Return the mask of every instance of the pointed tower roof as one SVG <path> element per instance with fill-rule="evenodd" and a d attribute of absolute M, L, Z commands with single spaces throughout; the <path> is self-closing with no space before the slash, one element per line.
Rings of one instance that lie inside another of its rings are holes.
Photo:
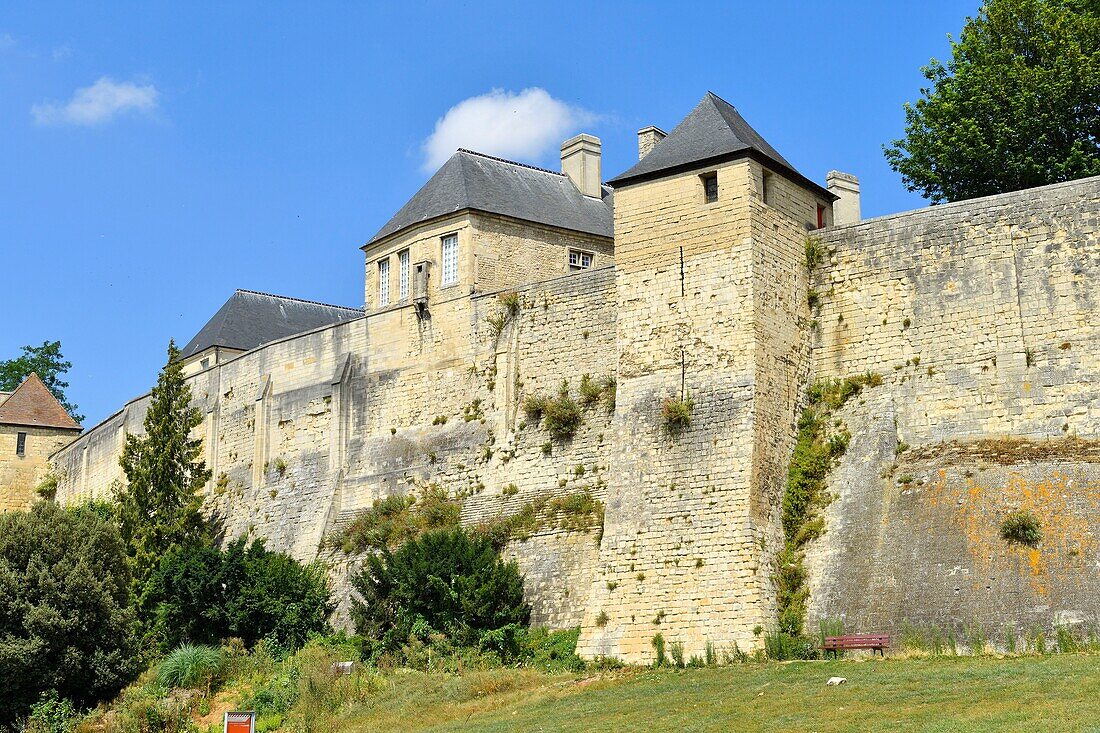
<path fill-rule="evenodd" d="M 609 182 L 611 186 L 618 187 L 677 173 L 691 168 L 747 156 L 755 158 L 768 167 L 782 172 L 795 181 L 830 199 L 834 198 L 826 189 L 803 176 L 758 133 L 754 130 L 732 105 L 711 92 L 707 93 L 690 114 L 685 118 L 643 158 L 635 165 Z"/>
<path fill-rule="evenodd" d="M 603 187 L 601 198 L 585 197 L 565 174 L 503 159 L 460 148 L 429 180 L 367 243 L 364 248 L 387 237 L 417 224 L 466 209 L 476 210 L 606 237 L 612 237 L 612 192 Z"/>
<path fill-rule="evenodd" d="M 37 374 L 32 372 L 0 405 L 0 424 L 34 427 L 43 427 L 73 430 L 79 431 L 81 427 L 73 419 L 49 390 Z"/>
<path fill-rule="evenodd" d="M 246 351 L 266 343 L 324 326 L 360 317 L 364 314 L 361 309 L 327 304 L 247 290 L 238 289 L 196 335 L 182 348 L 181 355 L 185 359 L 214 346 Z"/>

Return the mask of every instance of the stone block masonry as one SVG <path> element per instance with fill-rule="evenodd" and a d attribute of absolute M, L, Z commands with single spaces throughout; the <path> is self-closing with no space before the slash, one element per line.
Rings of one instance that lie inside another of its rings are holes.
<path fill-rule="evenodd" d="M 806 386 L 814 380 L 877 371 L 885 384 L 867 390 L 837 414 L 852 434 L 849 450 L 830 478 L 825 534 L 808 550 L 811 619 L 842 617 L 853 631 L 898 630 L 905 624 L 960 627 L 978 618 L 1021 634 L 1038 625 L 1100 617 L 1099 499 L 1094 442 L 1100 438 L 1100 411 L 1094 397 L 1100 377 L 1100 317 L 1094 284 L 1100 280 L 1100 177 L 813 231 L 828 255 L 811 274 L 804 263 L 808 221 L 833 214 L 820 196 L 745 157 L 616 189 L 614 242 L 472 213 L 427 222 L 367 255 L 367 316 L 264 345 L 187 378 L 206 420 L 198 430 L 213 475 L 205 498 L 228 538 L 250 534 L 303 560 L 322 558 L 338 580 L 339 619 L 347 620 L 347 577 L 359 563 L 324 542 L 379 498 L 440 486 L 462 501 L 461 522 L 470 525 L 509 516 L 534 500 L 585 492 L 606 503 L 603 534 L 544 527 L 504 550 L 522 566 L 536 623 L 582 627 L 580 653 L 649 662 L 655 633 L 699 656 L 707 649 L 754 648 L 775 620 L 774 553 L 781 547 L 780 504 Z M 117 462 L 125 432 L 140 432 L 148 397 L 142 397 L 52 456 L 61 501 L 108 495 L 122 480 Z M 432 259 L 451 232 L 459 237 L 459 282 L 429 289 L 426 313 L 404 299 L 380 307 L 377 259 L 410 250 L 413 262 Z M 575 399 L 583 376 L 618 382 L 614 410 L 591 404 L 574 436 L 557 441 L 521 408 L 527 395 L 556 395 L 564 382 Z M 1038 548 L 1007 547 L 995 534 L 1001 517 L 1019 507 L 1039 516 L 1045 536 Z M 662 403 L 670 398 L 692 401 L 690 428 L 672 436 L 662 423 Z M 563 253 L 574 247 L 595 254 L 596 269 L 568 275 Z M 702 174 L 718 176 L 718 201 L 705 201 Z M 1032 447 L 1005 452 L 996 446 L 1007 437 Z M 519 308 L 512 313 L 498 295 L 513 291 Z"/>

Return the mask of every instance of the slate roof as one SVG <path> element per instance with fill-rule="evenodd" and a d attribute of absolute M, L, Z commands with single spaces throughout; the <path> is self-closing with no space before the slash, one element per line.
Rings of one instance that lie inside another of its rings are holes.
<path fill-rule="evenodd" d="M 367 246 L 416 224 L 467 209 L 475 210 L 606 237 L 613 237 L 612 191 L 603 186 L 601 199 L 584 196 L 566 175 L 460 148 L 399 211 L 368 241 Z"/>
<path fill-rule="evenodd" d="M 710 162 L 715 163 L 743 156 L 754 156 L 770 168 L 781 170 L 798 182 L 829 198 L 834 198 L 826 189 L 804 177 L 759 134 L 745 120 L 732 105 L 711 92 L 707 92 L 691 113 L 678 124 L 669 135 L 657 143 L 651 151 L 634 166 L 608 182 L 614 188 L 671 174 Z"/>
<path fill-rule="evenodd" d="M 184 359 L 215 346 L 243 350 L 249 350 L 269 342 L 328 325 L 360 317 L 364 312 L 360 309 L 326 304 L 294 298 L 238 289 L 196 335 L 184 347 L 181 354 Z"/>
<path fill-rule="evenodd" d="M 0 424 L 55 428 L 80 431 L 81 427 L 73 419 L 36 374 L 32 372 L 10 395 L 0 403 Z"/>

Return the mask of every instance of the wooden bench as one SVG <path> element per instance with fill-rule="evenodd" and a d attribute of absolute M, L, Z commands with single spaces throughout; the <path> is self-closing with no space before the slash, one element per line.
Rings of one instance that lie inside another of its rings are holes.
<path fill-rule="evenodd" d="M 890 644 L 890 634 L 857 634 L 853 635 L 833 636 L 825 637 L 823 648 L 826 654 L 831 651 L 836 658 L 839 651 L 847 650 L 868 649 L 879 652 L 884 658 L 886 649 Z"/>

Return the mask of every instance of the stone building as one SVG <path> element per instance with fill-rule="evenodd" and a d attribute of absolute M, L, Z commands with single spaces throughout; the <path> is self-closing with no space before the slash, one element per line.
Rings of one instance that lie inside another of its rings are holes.
<path fill-rule="evenodd" d="M 35 489 L 46 476 L 49 456 L 71 442 L 82 430 L 35 373 L 31 373 L 12 393 L 0 392 L 0 511 L 27 509 L 35 498 Z"/>
<path fill-rule="evenodd" d="M 599 139 L 582 134 L 563 143 L 560 173 L 460 149 L 364 246 L 364 311 L 336 309 L 309 321 L 283 316 L 279 298 L 238 293 L 184 351 L 208 464 L 214 470 L 205 501 L 232 537 L 250 533 L 302 559 L 323 558 L 339 581 L 358 562 L 325 542 L 381 497 L 441 487 L 460 500 L 464 524 L 498 520 L 553 500 L 582 496 L 604 508 L 600 526 L 547 520 L 504 550 L 521 565 L 535 623 L 581 627 L 580 653 L 648 661 L 655 632 L 701 656 L 707 647 L 753 649 L 775 622 L 774 558 L 783 541 L 780 517 L 787 467 L 810 383 L 874 371 L 883 380 L 839 413 L 851 445 L 832 473 L 824 534 L 807 549 L 811 617 L 840 617 L 853 630 L 898 630 L 908 624 L 1024 630 L 1100 616 L 1100 414 L 1091 397 L 1100 378 L 1099 304 L 1091 286 L 1099 277 L 1100 179 L 1089 179 L 861 221 L 857 178 L 833 171 L 822 186 L 802 175 L 727 102 L 709 93 L 669 134 L 652 125 L 638 132 L 639 163 L 603 184 Z M 140 432 L 148 396 L 138 398 L 52 456 L 62 502 L 102 495 L 123 478 L 117 460 L 126 432 Z M 998 518 L 1017 507 L 1033 509 L 1044 523 L 1044 543 L 1024 550 L 997 539 Z M 583 404 L 582 420 L 568 434 L 550 433 L 529 399 L 563 394 Z M 673 434 L 661 414 L 669 401 L 691 403 L 689 427 Z M 823 261 L 807 265 L 807 239 L 816 241 Z"/>

